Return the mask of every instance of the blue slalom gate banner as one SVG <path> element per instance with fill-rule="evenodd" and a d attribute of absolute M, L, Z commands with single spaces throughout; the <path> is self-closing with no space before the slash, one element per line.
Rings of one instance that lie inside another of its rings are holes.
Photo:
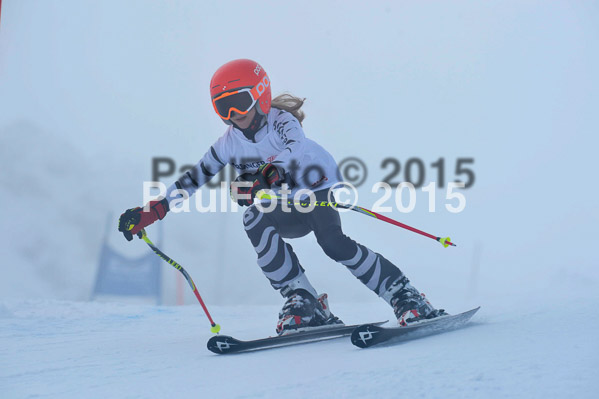
<path fill-rule="evenodd" d="M 109 246 L 107 236 L 105 236 L 101 250 L 96 278 L 91 298 L 93 300 L 103 296 L 115 297 L 115 296 L 138 297 L 146 299 L 155 300 L 156 304 L 161 304 L 161 286 L 162 284 L 160 258 L 150 251 L 143 255 L 137 258 L 127 257 L 117 252 Z"/>

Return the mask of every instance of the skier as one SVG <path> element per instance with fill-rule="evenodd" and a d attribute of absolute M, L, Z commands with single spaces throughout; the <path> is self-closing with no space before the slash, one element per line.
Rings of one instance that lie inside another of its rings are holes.
<path fill-rule="evenodd" d="M 144 210 L 139 207 L 127 210 L 120 216 L 118 228 L 129 241 L 144 228 L 166 216 L 171 199 L 190 196 L 223 168 L 227 164 L 233 165 L 240 174 L 235 182 L 249 182 L 245 185 L 231 184 L 232 196 L 241 206 L 249 206 L 243 215 L 244 228 L 257 256 L 257 262 L 274 289 L 278 290 L 285 299 L 276 328 L 278 335 L 334 324 L 343 324 L 329 309 L 326 293 L 319 295 L 308 279 L 290 244 L 282 239 L 300 238 L 313 231 L 320 247 L 331 258 L 347 267 L 352 274 L 391 306 L 401 326 L 447 314 L 443 310 L 434 308 L 417 289 L 413 287 L 401 270 L 380 254 L 354 241 L 343 233 L 339 213 L 331 206 L 317 206 L 305 214 L 292 206 L 284 209 L 279 205 L 269 213 L 257 206 L 253 199 L 261 190 L 272 189 L 277 192 L 288 186 L 292 197 L 299 189 L 311 189 L 317 201 L 328 201 L 328 190 L 340 180 L 338 168 L 332 156 L 321 146 L 305 136 L 301 123 L 305 116 L 301 110 L 304 100 L 288 94 L 281 95 L 271 100 L 270 80 L 261 65 L 246 58 L 227 62 L 214 73 L 210 85 L 210 93 L 214 109 L 225 124 L 229 125 L 226 131 L 191 170 L 185 173 L 167 189 L 166 198 L 149 202 Z"/>

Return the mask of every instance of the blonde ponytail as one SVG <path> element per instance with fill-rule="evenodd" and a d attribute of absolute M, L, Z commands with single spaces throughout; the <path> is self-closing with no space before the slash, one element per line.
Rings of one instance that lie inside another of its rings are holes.
<path fill-rule="evenodd" d="M 283 110 L 289 112 L 301 123 L 305 117 L 305 113 L 301 109 L 304 103 L 305 98 L 299 98 L 287 93 L 284 93 L 274 98 L 271 102 L 271 106 L 275 108 Z"/>

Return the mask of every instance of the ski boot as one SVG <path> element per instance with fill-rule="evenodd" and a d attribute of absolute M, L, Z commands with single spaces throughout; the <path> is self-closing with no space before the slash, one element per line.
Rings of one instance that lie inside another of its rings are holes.
<path fill-rule="evenodd" d="M 448 315 L 444 309 L 435 309 L 426 298 L 424 294 L 420 292 L 410 284 L 408 279 L 404 276 L 395 282 L 382 296 L 385 299 L 389 302 L 393 309 L 399 325 L 403 327 L 407 326 L 411 324 L 438 317 Z"/>
<path fill-rule="evenodd" d="M 343 325 L 342 321 L 331 313 L 328 304 L 327 294 L 322 294 L 317 298 L 307 291 L 303 289 L 298 289 L 290 292 L 287 296 L 287 299 L 282 309 L 279 313 L 279 320 L 277 324 L 276 331 L 278 335 L 286 335 L 292 333 L 330 326 L 337 325 Z"/>

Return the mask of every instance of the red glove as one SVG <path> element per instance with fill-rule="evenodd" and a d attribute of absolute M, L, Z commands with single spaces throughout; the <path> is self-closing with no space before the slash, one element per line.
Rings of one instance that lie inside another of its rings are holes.
<path fill-rule="evenodd" d="M 139 207 L 126 210 L 119 218 L 118 231 L 122 232 L 127 240 L 131 241 L 134 234 L 141 238 L 141 230 L 155 222 L 157 220 L 162 220 L 166 215 L 169 210 L 169 205 L 167 199 L 165 198 L 158 201 L 151 201 L 146 205 L 149 206 L 149 210 L 145 213 L 143 208 Z"/>

